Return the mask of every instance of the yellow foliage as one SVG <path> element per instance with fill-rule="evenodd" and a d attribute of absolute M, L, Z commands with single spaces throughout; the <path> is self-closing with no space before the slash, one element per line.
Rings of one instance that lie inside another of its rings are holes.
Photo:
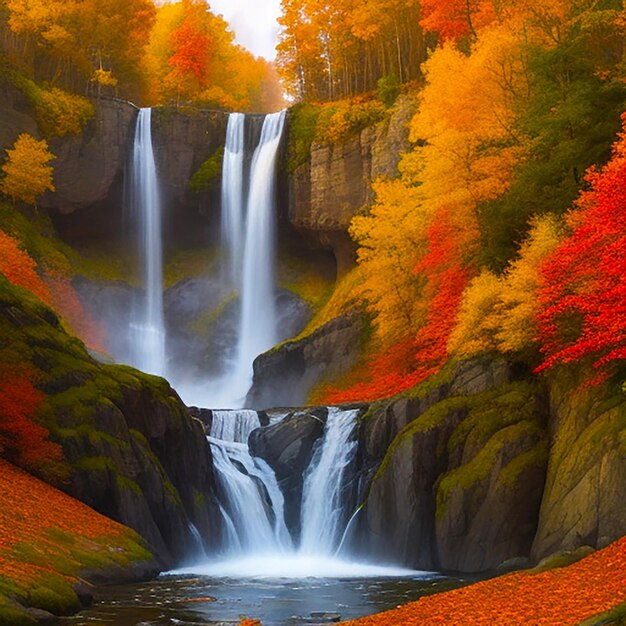
<path fill-rule="evenodd" d="M 534 320 L 538 311 L 537 289 L 539 282 L 539 267 L 545 258 L 554 251 L 563 238 L 563 227 L 559 217 L 552 215 L 532 218 L 530 234 L 520 248 L 519 257 L 510 264 L 504 275 L 504 284 L 499 311 L 500 315 L 500 330 L 497 336 L 500 351 L 518 351 L 530 345 L 535 338 Z"/>
<path fill-rule="evenodd" d="M 109 87 L 113 87 L 117 86 L 118 82 L 110 70 L 105 70 L 101 68 L 95 70 L 91 80 L 99 85 Z"/>
<path fill-rule="evenodd" d="M 71 94 L 58 88 L 52 88 L 48 90 L 41 90 L 38 95 L 36 106 L 37 119 L 42 130 L 47 136 L 64 136 L 70 134 L 80 134 L 86 124 L 94 115 L 94 106 L 88 99 L 76 94 Z"/>
<path fill-rule="evenodd" d="M 21 201 L 34 205 L 38 196 L 47 190 L 54 191 L 54 187 L 52 179 L 53 167 L 47 164 L 56 157 L 48 151 L 48 143 L 44 140 L 38 141 L 29 134 L 20 134 L 12 148 L 7 150 L 8 159 L 1 168 L 5 175 L 0 184 L 0 191 L 17 201 Z"/>
<path fill-rule="evenodd" d="M 462 357 L 467 357 L 497 349 L 498 344 L 495 336 L 498 330 L 498 317 L 496 310 L 501 300 L 502 290 L 501 280 L 491 272 L 485 270 L 472 280 L 464 293 L 457 319 L 456 325 L 450 337 L 448 344 L 449 352 Z"/>
<path fill-rule="evenodd" d="M 495 199 L 509 187 L 513 168 L 518 165 L 523 154 L 523 144 L 514 132 L 515 112 L 513 102 L 516 94 L 524 89 L 525 74 L 523 70 L 521 44 L 515 35 L 504 27 L 500 26 L 482 33 L 468 57 L 450 43 L 436 50 L 424 68 L 428 83 L 422 92 L 420 109 L 410 124 L 410 139 L 423 144 L 403 166 L 405 174 L 423 185 L 423 192 L 429 203 L 441 206 L 473 208 L 478 203 Z"/>
<path fill-rule="evenodd" d="M 359 245 L 358 262 L 363 274 L 364 282 L 358 292 L 367 302 L 369 308 L 374 315 L 374 321 L 379 337 L 386 343 L 391 343 L 406 335 L 407 328 L 415 328 L 421 318 L 419 300 L 421 281 L 413 275 L 413 267 L 426 251 L 426 230 L 428 226 L 428 214 L 424 209 L 420 187 L 408 187 L 400 180 L 378 180 L 373 186 L 376 196 L 376 201 L 368 216 L 358 216 L 353 219 L 350 229 L 351 236 Z"/>
<path fill-rule="evenodd" d="M 462 357 L 469 357 L 486 351 L 497 350 L 504 353 L 521 351 L 530 347 L 535 340 L 535 319 L 538 312 L 537 295 L 539 276 L 539 267 L 545 258 L 557 247 L 563 236 L 563 227 L 557 216 L 548 215 L 532 219 L 530 234 L 520 247 L 518 258 L 511 263 L 500 278 L 485 270 L 471 282 L 464 294 L 456 326 L 450 338 L 448 346 L 450 352 Z"/>

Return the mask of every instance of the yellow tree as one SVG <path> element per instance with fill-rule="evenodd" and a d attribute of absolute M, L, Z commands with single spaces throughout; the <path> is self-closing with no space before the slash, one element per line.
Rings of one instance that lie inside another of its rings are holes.
<path fill-rule="evenodd" d="M 29 134 L 20 134 L 12 149 L 7 150 L 7 160 L 1 168 L 5 175 L 0 184 L 0 191 L 14 200 L 34 205 L 37 197 L 47 190 L 54 191 L 53 178 L 52 180 L 53 168 L 48 163 L 56 157 L 48 150 L 48 143 L 44 140 L 38 141 Z"/>

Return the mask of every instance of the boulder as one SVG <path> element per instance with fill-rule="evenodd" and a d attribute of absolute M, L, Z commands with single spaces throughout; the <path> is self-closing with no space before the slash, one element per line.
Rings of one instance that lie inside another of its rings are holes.
<path fill-rule="evenodd" d="M 323 435 L 324 427 L 328 412 L 326 408 L 319 408 L 291 413 L 279 422 L 255 430 L 251 433 L 248 443 L 251 455 L 263 459 L 274 471 L 280 488 L 285 500 L 285 522 L 292 536 L 296 541 L 299 533 L 302 496 L 304 476 L 313 455 L 315 442 Z"/>
<path fill-rule="evenodd" d="M 300 406 L 305 405 L 310 389 L 323 378 L 330 380 L 348 370 L 357 360 L 360 348 L 360 338 L 365 324 L 361 316 L 356 314 L 334 319 L 301 340 L 289 341 L 255 358 L 253 383 L 246 400 L 246 406 L 257 408 L 268 408 L 278 406 Z"/>

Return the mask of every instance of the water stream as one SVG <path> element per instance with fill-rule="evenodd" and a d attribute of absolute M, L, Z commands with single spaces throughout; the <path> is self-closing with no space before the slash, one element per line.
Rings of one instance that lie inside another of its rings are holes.
<path fill-rule="evenodd" d="M 136 303 L 131 312 L 129 329 L 130 363 L 139 369 L 152 374 L 166 375 L 165 332 L 163 305 L 162 209 L 152 142 L 151 121 L 151 108 L 143 108 L 138 112 L 133 149 L 130 207 L 131 218 L 138 243 L 144 290 L 141 301 Z"/>

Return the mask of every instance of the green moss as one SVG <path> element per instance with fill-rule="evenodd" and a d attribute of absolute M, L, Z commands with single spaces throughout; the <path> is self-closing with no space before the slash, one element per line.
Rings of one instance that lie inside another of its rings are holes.
<path fill-rule="evenodd" d="M 136 482 L 121 474 L 116 474 L 116 485 L 120 491 L 131 491 L 139 495 L 143 495 L 143 492 L 141 488 Z"/>
<path fill-rule="evenodd" d="M 193 494 L 195 509 L 200 510 L 204 508 L 206 504 L 206 499 L 205 495 L 198 490 L 194 489 Z"/>
<path fill-rule="evenodd" d="M 498 478 L 498 482 L 508 487 L 516 484 L 519 480 L 529 469 L 545 467 L 547 464 L 549 453 L 549 444 L 547 438 L 543 438 L 537 445 L 514 458 L 504 469 L 500 474 Z"/>
<path fill-rule="evenodd" d="M 467 491 L 488 478 L 494 466 L 499 453 L 505 445 L 524 436 L 534 436 L 541 439 L 545 434 L 536 424 L 523 421 L 505 427 L 495 433 L 472 459 L 460 467 L 449 472 L 442 476 L 437 486 L 436 505 L 436 514 L 438 518 L 444 514 L 449 500 L 453 492 L 457 489 Z"/>
<path fill-rule="evenodd" d="M 197 193 L 208 190 L 215 181 L 221 176 L 224 153 L 224 147 L 220 147 L 205 161 L 201 165 L 198 170 L 194 173 L 189 182 L 189 189 Z"/>
<path fill-rule="evenodd" d="M 219 258 L 219 252 L 217 248 L 203 248 L 188 250 L 178 252 L 166 260 L 164 271 L 164 284 L 167 289 L 184 280 L 207 275 L 214 270 Z"/>
<path fill-rule="evenodd" d="M 64 578 L 51 574 L 44 574 L 29 588 L 28 601 L 29 605 L 38 608 L 49 611 L 57 615 L 69 615 L 79 610 L 81 606 L 78 596 L 71 586 Z"/>
<path fill-rule="evenodd" d="M 0 626 L 35 626 L 39 623 L 24 611 L 21 607 L 5 598 L 4 599 L 0 593 Z"/>
<path fill-rule="evenodd" d="M 622 603 L 610 610 L 601 614 L 596 615 L 582 622 L 579 626 L 622 626 L 626 625 L 626 603 Z"/>
<path fill-rule="evenodd" d="M 112 471 L 116 470 L 115 464 L 112 459 L 106 457 L 99 456 L 95 457 L 85 457 L 81 458 L 74 463 L 74 466 L 78 469 L 85 471 L 92 471 L 96 472 Z"/>
<path fill-rule="evenodd" d="M 436 427 L 441 423 L 452 413 L 458 411 L 468 411 L 468 399 L 461 397 L 452 397 L 444 400 L 436 404 L 405 426 L 394 439 L 388 449 L 374 477 L 374 481 L 382 477 L 386 471 L 389 463 L 391 459 L 399 447 L 410 441 L 413 436 L 420 432 L 424 432 Z"/>
<path fill-rule="evenodd" d="M 215 308 L 206 310 L 191 320 L 187 323 L 186 328 L 197 337 L 206 341 L 210 339 L 213 333 L 215 324 L 224 313 L 227 308 L 239 295 L 236 291 L 225 297 Z"/>

